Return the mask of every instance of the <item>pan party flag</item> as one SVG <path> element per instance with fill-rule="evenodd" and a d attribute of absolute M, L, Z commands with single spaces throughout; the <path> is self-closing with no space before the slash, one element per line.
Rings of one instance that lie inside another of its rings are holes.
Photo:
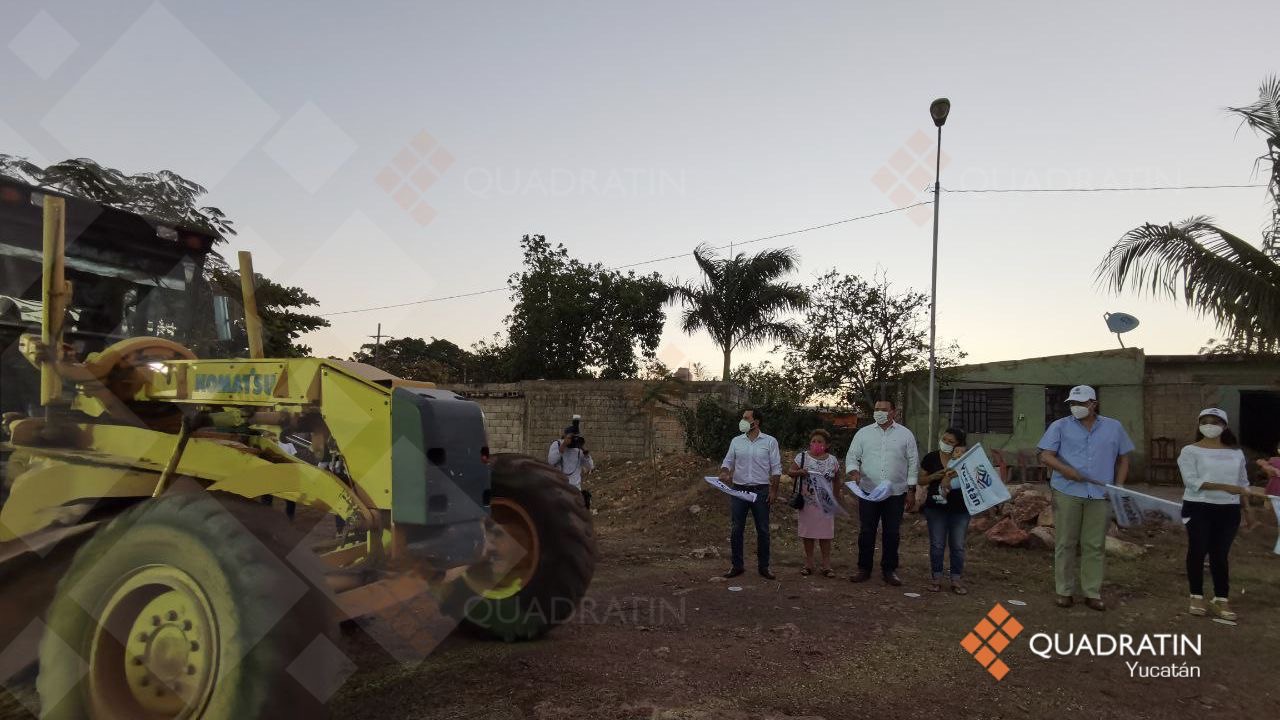
<path fill-rule="evenodd" d="M 963 496 L 967 509 L 971 515 L 977 514 L 1006 501 L 1010 500 L 1010 494 L 980 444 L 975 445 L 950 466 L 958 473 L 955 481 Z"/>

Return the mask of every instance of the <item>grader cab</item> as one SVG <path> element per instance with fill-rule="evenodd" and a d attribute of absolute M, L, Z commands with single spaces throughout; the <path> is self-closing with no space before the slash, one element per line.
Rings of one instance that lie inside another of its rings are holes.
<path fill-rule="evenodd" d="M 4 422 L 0 443 L 0 647 L 13 648 L 0 663 L 0 681 L 22 670 L 26 660 L 38 661 L 36 681 L 43 716 L 58 718 L 217 718 L 310 717 L 323 711 L 328 654 L 314 648 L 342 622 L 411 602 L 509 641 L 535 638 L 570 615 L 589 585 L 596 557 L 591 522 L 578 493 L 552 468 L 528 457 L 488 454 L 482 413 L 476 404 L 433 384 L 398 378 L 365 364 L 313 358 L 263 358 L 249 257 L 241 255 L 243 321 L 233 318 L 203 278 L 214 236 L 0 178 L 0 333 Z M 236 357 L 198 357 L 189 346 L 230 347 L 233 325 L 248 341 L 249 351 Z M 279 500 L 305 508 L 293 522 L 286 518 Z"/>

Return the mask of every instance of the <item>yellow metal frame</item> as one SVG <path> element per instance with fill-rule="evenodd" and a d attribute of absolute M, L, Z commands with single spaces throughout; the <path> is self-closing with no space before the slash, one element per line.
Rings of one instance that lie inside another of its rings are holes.
<path fill-rule="evenodd" d="M 62 338 L 71 289 L 65 278 L 65 200 L 45 194 L 41 333 L 20 338 L 21 353 L 40 370 L 43 415 L 11 423 L 10 496 L 0 511 L 0 542 L 16 540 L 53 527 L 79 523 L 102 499 L 141 499 L 183 489 L 182 482 L 196 482 L 209 490 L 253 498 L 270 496 L 292 501 L 345 518 L 354 533 L 364 533 L 364 542 L 339 542 L 320 556 L 339 567 L 379 566 L 394 536 L 384 521 L 392 504 L 391 395 L 397 387 L 435 387 L 431 384 L 407 381 L 360 363 L 308 358 L 264 359 L 251 256 L 240 252 L 241 281 L 251 350 L 249 359 L 200 359 L 180 344 L 158 338 L 130 338 L 76 363 Z M 353 484 L 326 470 L 293 458 L 277 444 L 286 431 L 317 429 L 320 436 L 336 441 Z M 134 403 L 184 405 L 180 434 L 171 427 L 151 427 L 134 410 Z"/>

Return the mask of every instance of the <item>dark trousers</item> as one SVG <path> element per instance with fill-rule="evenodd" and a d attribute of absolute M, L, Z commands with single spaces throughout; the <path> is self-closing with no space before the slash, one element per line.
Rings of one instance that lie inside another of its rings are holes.
<path fill-rule="evenodd" d="M 1204 558 L 1208 555 L 1215 597 L 1226 599 L 1229 593 L 1228 555 L 1241 521 L 1241 507 L 1235 504 L 1229 505 L 1184 501 L 1182 507 L 1182 515 L 1186 520 L 1186 527 L 1188 534 L 1188 550 L 1186 558 L 1186 566 L 1191 595 L 1203 595 L 1204 577 Z"/>
<path fill-rule="evenodd" d="M 767 570 L 770 565 L 769 497 L 770 485 L 747 486 L 734 484 L 733 489 L 756 493 L 756 502 L 748 502 L 735 497 L 731 498 L 731 546 L 732 568 L 737 569 L 744 568 L 744 537 L 746 518 L 749 510 L 756 528 L 758 569 Z"/>
<path fill-rule="evenodd" d="M 950 575 L 952 579 L 960 579 L 963 574 L 966 550 L 965 542 L 970 516 L 967 512 L 957 512 L 941 507 L 926 507 L 924 511 L 930 542 L 929 552 L 932 576 L 933 580 L 940 580 L 943 576 L 945 549 L 950 546 Z"/>
<path fill-rule="evenodd" d="M 859 499 L 859 514 L 860 522 L 858 568 L 869 573 L 873 569 L 877 527 L 882 525 L 882 573 L 887 576 L 899 567 L 899 553 L 900 527 L 905 508 L 906 494 L 892 496 L 877 503 Z"/>

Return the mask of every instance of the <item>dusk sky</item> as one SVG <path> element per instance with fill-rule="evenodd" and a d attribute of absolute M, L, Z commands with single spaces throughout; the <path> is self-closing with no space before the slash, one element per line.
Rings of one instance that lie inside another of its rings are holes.
<path fill-rule="evenodd" d="M 260 273 L 311 292 L 325 314 L 498 288 L 520 267 L 519 238 L 543 233 L 581 259 L 615 266 L 688 252 L 698 243 L 728 244 L 900 207 L 927 198 L 933 169 L 915 158 L 932 150 L 929 101 L 947 95 L 954 105 L 943 135 L 943 187 L 968 190 L 1263 183 L 1253 165 L 1264 143 L 1224 110 L 1255 101 L 1259 82 L 1280 69 L 1274 41 L 1280 2 L 1108 3 L 925 2 L 875 8 L 849 2 L 542 2 L 426 3 L 119 1 L 109 3 L 46 0 L 9 6 L 0 39 L 0 150 L 45 163 L 80 155 L 131 172 L 168 168 L 202 183 L 241 231 L 225 250 L 252 249 Z M 1265 189 L 1059 194 L 943 194 L 941 212 L 938 337 L 957 341 L 978 362 L 1115 348 L 1102 313 L 1128 311 L 1142 320 L 1125 342 L 1154 354 L 1194 353 L 1216 330 L 1181 305 L 1101 292 L 1093 274 L 1108 248 L 1132 226 L 1205 214 L 1255 243 L 1268 217 Z M 799 250 L 803 283 L 828 270 L 888 277 L 899 288 L 929 289 L 931 212 L 926 207 L 742 247 L 747 251 L 788 244 Z M 349 356 L 381 323 L 384 335 L 447 338 L 465 347 L 500 330 L 511 303 L 505 292 L 332 317 L 333 327 L 304 338 L 321 355 Z M 683 336 L 673 307 L 659 356 L 671 366 L 700 362 L 718 372 L 719 355 L 706 335 Z M 696 276 L 691 258 L 638 267 L 680 280 Z M 767 357 L 763 348 L 736 356 L 743 361 Z"/>

